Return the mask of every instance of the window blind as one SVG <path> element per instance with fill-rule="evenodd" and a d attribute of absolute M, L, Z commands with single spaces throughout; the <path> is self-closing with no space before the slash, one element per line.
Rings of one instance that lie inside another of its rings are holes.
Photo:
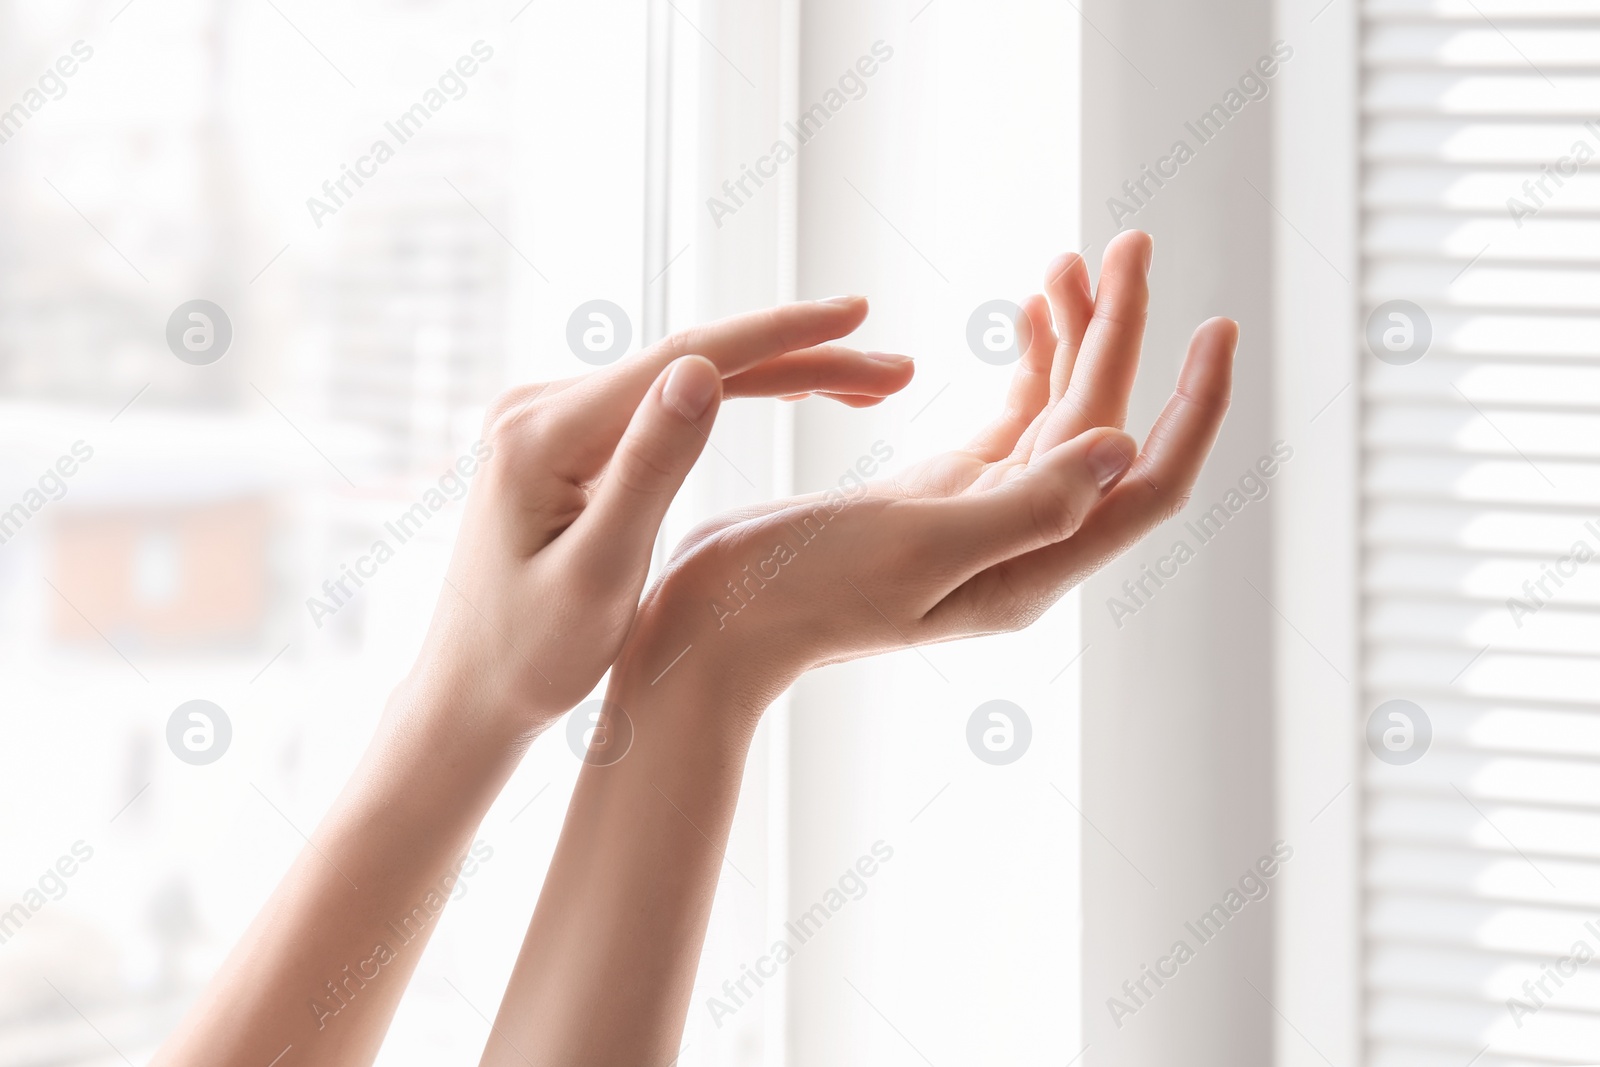
<path fill-rule="evenodd" d="M 1376 351 L 1363 354 L 1364 713 L 1379 712 L 1364 766 L 1365 1060 L 1373 1067 L 1496 1067 L 1600 1062 L 1600 961 L 1583 963 L 1600 952 L 1600 0 L 1367 0 L 1363 8 L 1362 312 Z M 1421 708 L 1408 739 L 1395 699 Z"/>

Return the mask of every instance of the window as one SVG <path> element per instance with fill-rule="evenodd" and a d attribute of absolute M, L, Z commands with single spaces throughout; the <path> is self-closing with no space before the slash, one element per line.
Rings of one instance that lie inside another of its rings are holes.
<path fill-rule="evenodd" d="M 865 341 L 923 357 L 916 388 L 874 412 L 828 412 L 821 403 L 731 405 L 662 536 L 663 549 L 709 512 L 830 483 L 881 440 L 899 463 L 962 440 L 997 410 L 1009 371 L 973 359 L 964 343 L 972 308 L 1032 290 L 1047 259 L 1076 240 L 1076 24 L 1024 0 L 897 11 L 835 5 L 633 0 L 572 4 L 375 0 L 333 9 L 302 2 L 129 4 L 0 5 L 0 70 L 75 66 L 0 143 L 0 510 L 22 497 L 61 457 L 79 457 L 64 490 L 19 530 L 0 528 L 0 657 L 7 681 L 0 752 L 0 907 L 44 885 L 44 905 L 13 931 L 0 912 L 0 1061 L 84 1065 L 147 1057 L 216 967 L 334 797 L 421 638 L 460 514 L 454 500 L 402 538 L 388 530 L 474 441 L 483 404 L 506 383 L 584 372 L 565 339 L 575 308 L 608 300 L 630 352 L 681 325 L 785 299 L 864 290 L 876 299 Z M 1075 603 L 1069 600 L 1033 633 L 822 672 L 773 712 L 754 748 L 686 1032 L 685 1065 L 838 1061 L 845 1052 L 885 1063 L 995 1055 L 1018 1062 L 1078 1049 Z M 470 1062 L 480 1049 L 554 844 L 578 761 L 557 728 L 538 741 L 479 833 L 491 856 L 441 922 L 383 1050 L 382 1064 Z M 880 838 L 897 853 L 880 880 L 732 1021 L 709 1015 L 705 1003 Z M 894 58 L 758 197 L 721 219 L 706 204 L 881 41 Z M 995 697 L 1024 703 L 1035 725 L 1032 756 L 1007 769 L 975 761 L 964 737 L 968 715 Z M 337 584 L 379 538 L 401 540 L 394 557 L 354 592 Z M 189 730 L 229 739 L 215 763 L 180 757 Z M 1021 1006 L 1040 1022 L 1001 1034 L 970 1023 Z M 1005 198 L 989 195 L 997 155 L 1023 165 Z M 221 708 L 222 720 L 168 719 L 193 699 Z M 227 334 L 226 358 L 203 366 L 207 341 Z"/>
<path fill-rule="evenodd" d="M 402 538 L 384 531 L 472 445 L 486 400 L 507 383 L 583 372 L 564 342 L 567 319 L 582 302 L 604 298 L 625 309 L 636 351 L 643 331 L 647 9 L 643 1 L 566 6 L 373 2 L 334 9 L 286 1 L 275 4 L 0 5 L 4 109 L 49 71 L 41 107 L 0 130 L 0 494 L 7 509 L 64 456 L 77 462 L 58 498 L 0 538 L 0 653 L 7 682 L 0 770 L 0 900 L 7 909 L 45 881 L 42 908 L 0 927 L 0 1062 L 88 1064 L 147 1058 L 235 940 L 341 785 L 422 635 L 460 515 L 455 499 Z M 552 730 L 479 832 L 492 857 L 447 914 L 384 1052 L 387 1063 L 471 1062 L 512 962 L 579 763 Z M 233 333 L 226 358 L 206 367 L 179 362 L 162 333 L 175 307 L 199 297 L 219 305 Z M 232 729 L 228 749 L 211 765 L 183 763 L 168 746 L 168 716 L 196 698 L 221 707 Z M 381 537 L 396 553 L 353 597 L 327 591 Z M 73 876 L 48 875 L 64 856 Z"/>
<path fill-rule="evenodd" d="M 1594 509 L 1600 458 L 1600 332 L 1594 268 L 1600 173 L 1585 165 L 1600 152 L 1600 133 L 1591 122 L 1600 99 L 1600 8 L 1591 3 L 1367 0 L 1363 47 L 1363 308 L 1378 359 L 1363 361 L 1365 707 L 1378 721 L 1364 779 L 1365 1029 L 1370 1064 L 1514 1064 L 1589 1062 L 1600 1047 L 1600 983 L 1572 957 L 1600 951 L 1600 722 L 1595 716 L 1600 536 Z"/>

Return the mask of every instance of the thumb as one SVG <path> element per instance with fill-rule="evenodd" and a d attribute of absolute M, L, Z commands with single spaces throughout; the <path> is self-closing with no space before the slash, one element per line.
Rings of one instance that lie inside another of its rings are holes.
<path fill-rule="evenodd" d="M 671 502 L 706 445 L 721 401 L 722 377 L 715 365 L 702 356 L 692 355 L 674 360 L 658 377 L 636 409 L 585 510 L 572 527 L 579 566 L 608 585 L 626 576 L 641 585 L 646 575 L 657 532 Z"/>
<path fill-rule="evenodd" d="M 1066 540 L 1075 533 L 1089 513 L 1131 467 L 1139 449 L 1128 434 L 1106 427 L 1086 431 L 1037 458 L 1020 475 L 982 492 L 930 501 L 923 534 L 935 539 L 942 553 L 961 574 L 970 575 L 1011 558 Z"/>

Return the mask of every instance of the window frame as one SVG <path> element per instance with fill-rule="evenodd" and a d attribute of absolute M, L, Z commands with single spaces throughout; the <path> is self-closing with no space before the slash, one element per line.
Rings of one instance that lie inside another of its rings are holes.
<path fill-rule="evenodd" d="M 1308 439 L 1278 488 L 1273 539 L 1276 607 L 1304 633 L 1282 625 L 1275 630 L 1278 835 L 1296 845 L 1295 861 L 1284 866 L 1275 915 L 1275 1061 L 1285 1067 L 1325 1067 L 1326 1062 L 1364 1063 L 1362 967 L 1363 955 L 1361 697 L 1361 362 L 1359 357 L 1361 133 L 1360 4 L 1336 0 L 1320 9 L 1296 0 L 1276 0 L 1277 36 L 1294 42 L 1295 60 L 1283 68 L 1274 116 L 1275 395 L 1279 437 Z"/>

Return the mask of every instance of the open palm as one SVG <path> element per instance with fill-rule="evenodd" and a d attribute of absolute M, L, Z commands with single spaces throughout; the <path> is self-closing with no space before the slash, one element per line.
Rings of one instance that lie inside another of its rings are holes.
<path fill-rule="evenodd" d="M 668 609 L 683 633 L 702 633 L 706 642 L 733 641 L 739 662 L 766 666 L 781 683 L 809 667 L 895 648 L 1025 627 L 1074 585 L 1175 513 L 1187 499 L 1227 411 L 1237 327 L 1227 319 L 1211 319 L 1196 330 L 1172 397 L 1141 448 L 1122 430 L 1137 369 L 1148 303 L 1149 237 L 1130 231 L 1108 247 L 1098 294 L 1091 294 L 1087 266 L 1076 254 L 1059 258 L 1047 271 L 1045 293 L 1024 302 L 1023 353 L 1002 414 L 963 449 L 945 453 L 849 495 L 837 490 L 730 513 L 698 529 L 680 545 L 651 599 L 652 614 Z"/>

